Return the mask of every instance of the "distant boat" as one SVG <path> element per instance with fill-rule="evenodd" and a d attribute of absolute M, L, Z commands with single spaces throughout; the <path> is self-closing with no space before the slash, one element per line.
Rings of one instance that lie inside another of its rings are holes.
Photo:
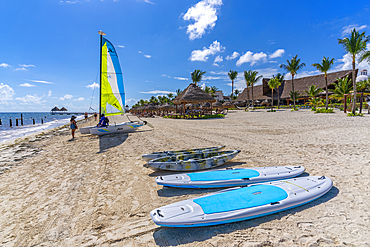
<path fill-rule="evenodd" d="M 99 31 L 100 37 L 100 58 L 101 62 L 100 71 L 100 99 L 99 103 L 100 117 L 103 113 L 106 117 L 110 116 L 121 115 L 125 113 L 125 96 L 123 78 L 121 69 L 116 51 L 112 43 L 102 36 L 106 34 L 100 31 Z M 93 126 L 81 128 L 80 129 L 81 134 L 93 134 L 102 135 L 111 133 L 132 132 L 148 123 L 145 121 L 131 121 L 119 123 L 112 123 L 112 120 L 109 126 L 101 127 Z"/>

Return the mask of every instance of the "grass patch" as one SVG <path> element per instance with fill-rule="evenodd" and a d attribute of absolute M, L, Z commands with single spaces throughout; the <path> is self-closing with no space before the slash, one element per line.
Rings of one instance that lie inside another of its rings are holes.
<path fill-rule="evenodd" d="M 363 117 L 363 114 L 361 113 L 353 113 L 355 114 L 351 113 L 348 113 L 347 116 L 352 117 L 359 116 Z"/>
<path fill-rule="evenodd" d="M 316 109 L 314 113 L 334 113 L 334 110 L 333 109 L 329 109 L 327 110 L 323 108 L 319 108 L 317 109 Z"/>

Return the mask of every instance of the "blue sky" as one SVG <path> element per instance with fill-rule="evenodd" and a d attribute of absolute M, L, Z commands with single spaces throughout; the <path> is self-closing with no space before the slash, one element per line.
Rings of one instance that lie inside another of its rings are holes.
<path fill-rule="evenodd" d="M 152 96 L 165 95 L 178 89 L 185 89 L 191 81 L 190 73 L 196 69 L 206 71 L 201 86 L 216 86 L 228 96 L 231 92 L 231 82 L 226 74 L 230 70 L 236 70 L 239 74 L 234 86 L 242 91 L 245 87 L 243 71 L 256 70 L 265 77 L 270 77 L 279 72 L 286 73 L 278 66 L 297 54 L 306 67 L 297 75 L 301 77 L 318 73 L 311 64 L 321 61 L 323 56 L 335 58 L 334 70 L 351 69 L 350 57 L 338 43 L 337 39 L 348 35 L 353 27 L 370 34 L 370 1 L 259 1 L 237 0 L 91 0 L 48 0 L 14 1 L 6 0 L 1 2 L 0 17 L 1 36 L 0 43 L 0 112 L 18 111 L 49 111 L 55 106 L 60 107 L 64 106 L 71 111 L 87 111 L 90 106 L 98 110 L 98 88 L 94 87 L 98 84 L 99 58 L 99 30 L 103 30 L 116 48 L 124 75 L 126 94 L 126 104 L 132 105 L 141 99 L 148 99 Z M 357 67 L 370 69 L 370 65 L 364 61 Z"/>

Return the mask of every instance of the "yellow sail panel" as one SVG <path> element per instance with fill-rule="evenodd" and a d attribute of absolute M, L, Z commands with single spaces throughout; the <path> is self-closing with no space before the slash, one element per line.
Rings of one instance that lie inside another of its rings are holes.
<path fill-rule="evenodd" d="M 110 42 L 105 39 L 103 44 L 102 49 L 101 82 L 101 113 L 107 116 L 124 114 L 123 98 L 121 95 L 125 96 L 120 91 L 120 87 L 119 83 L 121 83 L 123 88 L 123 80 L 122 75 L 118 61 L 118 58 L 115 52 L 114 48 Z M 112 58 L 111 53 L 113 56 Z"/>

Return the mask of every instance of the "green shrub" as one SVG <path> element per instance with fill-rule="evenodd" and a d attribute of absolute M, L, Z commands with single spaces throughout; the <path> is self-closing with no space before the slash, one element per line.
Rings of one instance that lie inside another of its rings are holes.
<path fill-rule="evenodd" d="M 298 111 L 298 106 L 297 108 L 294 108 L 290 111 Z"/>
<path fill-rule="evenodd" d="M 314 113 L 334 113 L 334 110 L 329 108 L 328 110 L 327 110 L 323 108 L 321 108 L 317 109 Z"/>
<path fill-rule="evenodd" d="M 275 112 L 277 111 L 273 109 L 271 110 L 267 110 L 267 112 Z"/>
<path fill-rule="evenodd" d="M 314 105 L 311 110 L 312 111 L 316 111 L 316 107 Z"/>
<path fill-rule="evenodd" d="M 351 117 L 355 116 L 359 116 L 363 117 L 363 114 L 362 113 L 358 113 L 352 114 L 354 113 L 349 113 L 346 115 Z"/>

